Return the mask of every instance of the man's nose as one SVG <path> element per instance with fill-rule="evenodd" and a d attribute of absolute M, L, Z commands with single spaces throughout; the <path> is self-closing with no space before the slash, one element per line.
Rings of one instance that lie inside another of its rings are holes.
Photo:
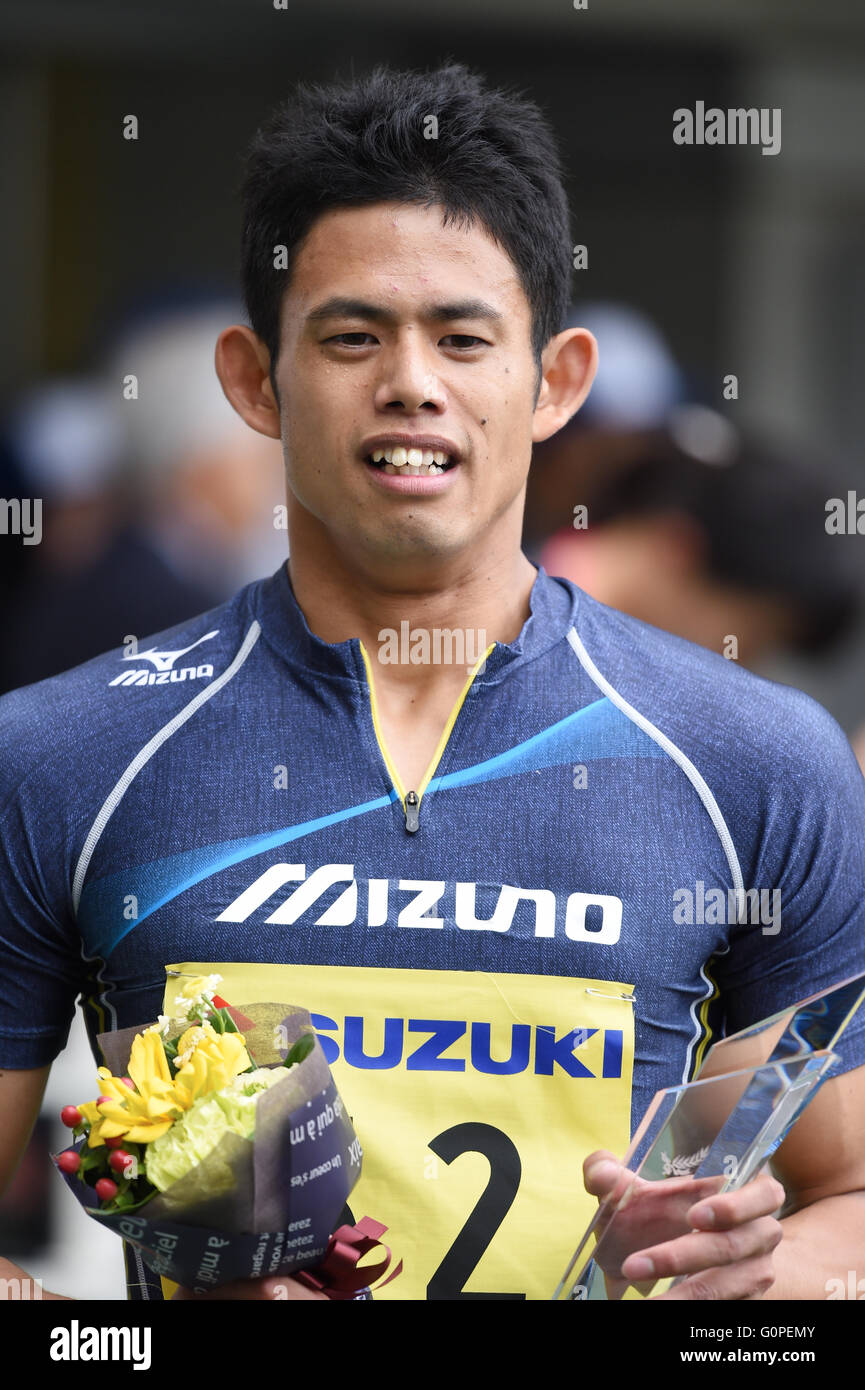
<path fill-rule="evenodd" d="M 426 407 L 443 411 L 446 403 L 444 388 L 432 359 L 432 350 L 419 334 L 409 330 L 380 355 L 381 373 L 375 395 L 375 404 L 378 409 L 400 409 L 413 412 Z"/>

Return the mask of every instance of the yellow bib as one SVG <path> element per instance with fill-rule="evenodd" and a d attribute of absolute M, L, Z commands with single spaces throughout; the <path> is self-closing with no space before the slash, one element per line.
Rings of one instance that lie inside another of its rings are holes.
<path fill-rule="evenodd" d="M 381 1299 L 550 1298 L 597 1203 L 582 1189 L 583 1158 L 599 1147 L 623 1155 L 629 1143 L 634 1034 L 631 986 L 620 983 L 535 975 L 352 967 L 189 962 L 169 967 L 163 1011 L 168 1014 L 185 975 L 221 974 L 218 993 L 234 1006 L 275 1000 L 308 1008 L 363 1148 L 363 1173 L 348 1202 L 356 1219 L 368 1215 L 388 1226 L 386 1240 L 404 1273 L 374 1296 Z M 163 1280 L 166 1298 L 177 1287 Z"/>

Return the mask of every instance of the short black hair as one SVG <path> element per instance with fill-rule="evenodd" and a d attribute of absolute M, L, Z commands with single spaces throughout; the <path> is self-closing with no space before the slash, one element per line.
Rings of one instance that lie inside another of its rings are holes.
<path fill-rule="evenodd" d="M 536 104 L 517 93 L 488 89 L 482 76 L 450 60 L 432 71 L 394 71 L 381 64 L 361 78 L 324 85 L 299 84 L 293 97 L 276 108 L 254 135 L 248 150 L 243 185 L 242 286 L 251 328 L 270 350 L 272 381 L 279 348 L 280 305 L 300 246 L 315 221 L 329 210 L 388 201 L 443 206 L 445 224 L 481 225 L 513 260 L 532 315 L 531 343 L 540 381 L 541 354 L 549 339 L 561 330 L 568 306 L 571 259 L 570 219 L 557 146 L 550 126 Z M 285 268 L 274 268 L 276 246 L 286 246 Z M 431 116 L 437 120 L 437 138 L 428 138 Z"/>

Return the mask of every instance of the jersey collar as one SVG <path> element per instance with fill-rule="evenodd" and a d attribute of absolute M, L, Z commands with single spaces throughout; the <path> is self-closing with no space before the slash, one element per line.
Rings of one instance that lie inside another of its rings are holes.
<path fill-rule="evenodd" d="M 250 587 L 253 613 L 261 624 L 264 637 L 275 650 L 292 665 L 326 676 L 365 680 L 365 672 L 359 638 L 351 638 L 339 643 L 327 643 L 312 632 L 297 601 L 289 579 L 287 565 L 283 564 L 272 577 Z M 515 640 L 509 644 L 497 642 L 475 684 L 493 684 L 514 669 L 539 656 L 564 639 L 570 627 L 575 623 L 580 591 L 568 580 L 551 577 L 539 566 L 530 594 L 530 615 Z"/>

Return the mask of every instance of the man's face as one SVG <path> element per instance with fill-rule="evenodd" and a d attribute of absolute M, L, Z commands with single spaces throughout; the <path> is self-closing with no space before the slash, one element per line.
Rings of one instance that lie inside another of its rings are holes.
<path fill-rule="evenodd" d="M 536 369 L 531 349 L 531 312 L 513 264 L 482 227 L 441 226 L 442 209 L 384 203 L 365 208 L 330 211 L 315 222 L 300 251 L 282 305 L 280 351 L 275 371 L 280 404 L 281 434 L 296 524 L 318 527 L 339 547 L 370 563 L 392 559 L 428 561 L 472 551 L 499 532 L 519 541 L 523 496 L 531 455 Z M 458 462 L 433 477 L 386 471 L 367 461 L 373 451 L 406 446 L 416 439 L 423 452 L 443 452 Z"/>

